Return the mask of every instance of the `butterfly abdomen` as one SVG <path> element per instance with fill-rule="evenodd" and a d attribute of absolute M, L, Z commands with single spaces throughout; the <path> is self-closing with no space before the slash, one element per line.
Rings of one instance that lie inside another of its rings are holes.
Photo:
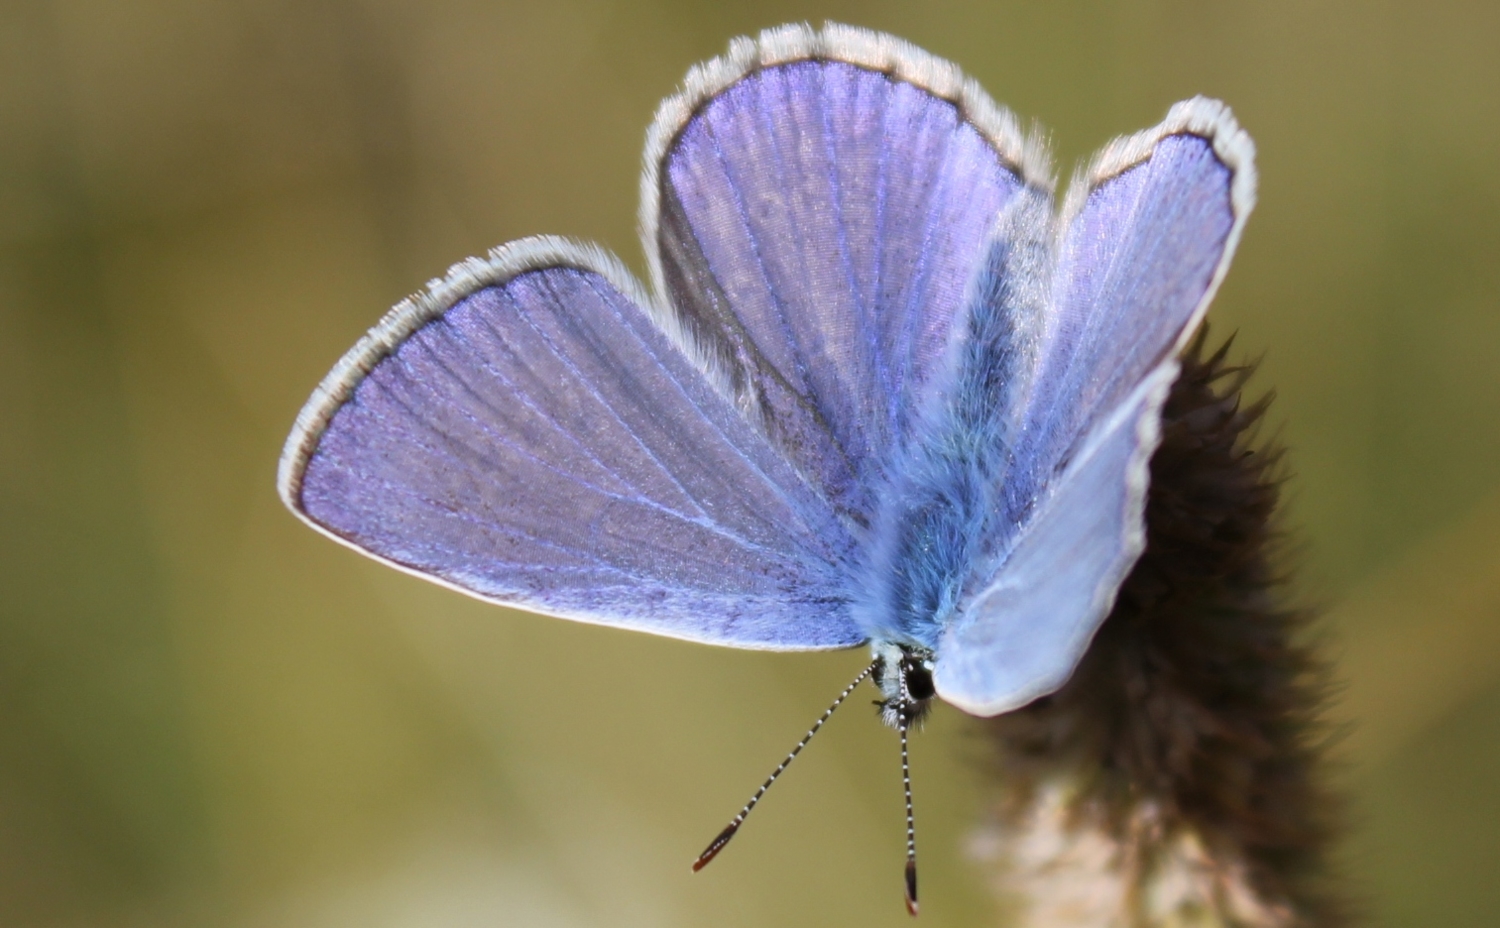
<path fill-rule="evenodd" d="M 930 399 L 915 438 L 890 471 L 888 491 L 880 498 L 863 579 L 861 620 L 873 638 L 935 647 L 939 633 L 961 607 L 977 563 L 986 565 L 995 527 L 1004 519 L 1002 486 L 1012 445 L 1021 383 L 1032 361 L 1034 323 L 1043 309 L 1049 272 L 1050 212 L 1045 198 L 1029 191 L 1017 196 L 998 223 L 966 302 L 965 323 L 945 377 Z"/>

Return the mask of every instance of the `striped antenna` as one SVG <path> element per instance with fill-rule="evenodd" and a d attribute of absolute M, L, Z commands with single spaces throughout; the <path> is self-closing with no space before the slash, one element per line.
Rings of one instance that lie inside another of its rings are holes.
<path fill-rule="evenodd" d="M 870 664 L 848 685 L 754 794 L 744 807 L 699 856 L 692 866 L 694 872 L 699 871 L 717 856 L 733 837 L 748 815 L 771 786 L 824 724 L 860 683 L 873 672 L 879 661 Z"/>
<path fill-rule="evenodd" d="M 906 658 L 900 663 L 900 687 L 899 730 L 903 781 L 905 797 L 907 840 L 907 858 L 905 868 L 905 901 L 907 910 L 912 917 L 918 916 L 915 829 L 908 752 L 908 730 L 911 713 L 906 677 Z"/>

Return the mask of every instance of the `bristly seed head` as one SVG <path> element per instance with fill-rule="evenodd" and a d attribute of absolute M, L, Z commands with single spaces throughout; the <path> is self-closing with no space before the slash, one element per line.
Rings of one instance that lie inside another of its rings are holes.
<path fill-rule="evenodd" d="M 1285 472 L 1278 443 L 1256 435 L 1269 399 L 1247 400 L 1244 385 L 1254 366 L 1229 363 L 1229 344 L 1208 352 L 1206 327 L 1181 358 L 1182 371 L 1162 411 L 1162 440 L 1151 461 L 1145 551 L 1121 587 L 1115 605 L 1072 677 L 1060 690 L 1025 707 L 980 723 L 999 752 L 993 774 L 1002 793 L 988 836 L 988 857 L 1005 874 L 1016 925 L 1058 928 L 1099 924 L 1091 905 L 1120 898 L 1120 923 L 1155 925 L 1180 923 L 1332 928 L 1358 921 L 1333 850 L 1343 830 L 1338 796 L 1327 783 L 1323 755 L 1333 734 L 1324 722 L 1330 671 L 1307 626 L 1313 617 L 1286 587 L 1289 555 L 1276 512 Z"/>

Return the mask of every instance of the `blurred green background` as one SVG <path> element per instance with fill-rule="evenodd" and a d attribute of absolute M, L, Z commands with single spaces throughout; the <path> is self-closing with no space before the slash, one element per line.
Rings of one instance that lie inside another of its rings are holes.
<path fill-rule="evenodd" d="M 273 494 L 276 458 L 296 410 L 335 359 L 391 304 L 458 259 L 520 235 L 551 231 L 601 241 L 640 269 L 634 224 L 641 139 L 657 101 L 732 36 L 790 20 L 831 18 L 893 32 L 957 62 L 1024 118 L 1046 123 L 1065 169 L 1112 136 L 1156 123 L 1172 101 L 1200 92 L 1227 99 L 1260 145 L 1261 203 L 1211 319 L 1263 362 L 1295 470 L 1287 517 L 1301 547 L 1300 593 L 1325 606 L 1344 693 L 1336 717 L 1355 723 L 1338 760 L 1355 805 L 1345 861 L 1378 926 L 1500 924 L 1500 172 L 1500 6 L 1489 0 L 1274 0 L 1270 2 L 658 2 L 462 0 L 8 0 L 0 5 L 0 810 L 0 923 L 7 926 L 902 925 L 900 792 L 895 740 L 860 707 L 835 718 L 721 861 L 694 877 L 687 864 L 866 657 L 737 653 L 504 612 L 377 566 L 297 525 Z M 926 926 L 994 924 L 983 880 L 963 851 L 982 793 L 964 720 L 946 707 L 914 746 Z"/>

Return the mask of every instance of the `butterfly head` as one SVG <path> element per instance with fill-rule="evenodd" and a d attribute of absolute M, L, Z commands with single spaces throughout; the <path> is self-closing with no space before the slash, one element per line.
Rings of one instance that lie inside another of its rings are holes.
<path fill-rule="evenodd" d="M 930 649 L 917 645 L 878 641 L 872 647 L 875 660 L 872 678 L 884 697 L 876 702 L 883 722 L 893 728 L 901 727 L 903 720 L 907 726 L 920 724 L 930 710 L 936 692 L 933 678 L 934 654 Z"/>

